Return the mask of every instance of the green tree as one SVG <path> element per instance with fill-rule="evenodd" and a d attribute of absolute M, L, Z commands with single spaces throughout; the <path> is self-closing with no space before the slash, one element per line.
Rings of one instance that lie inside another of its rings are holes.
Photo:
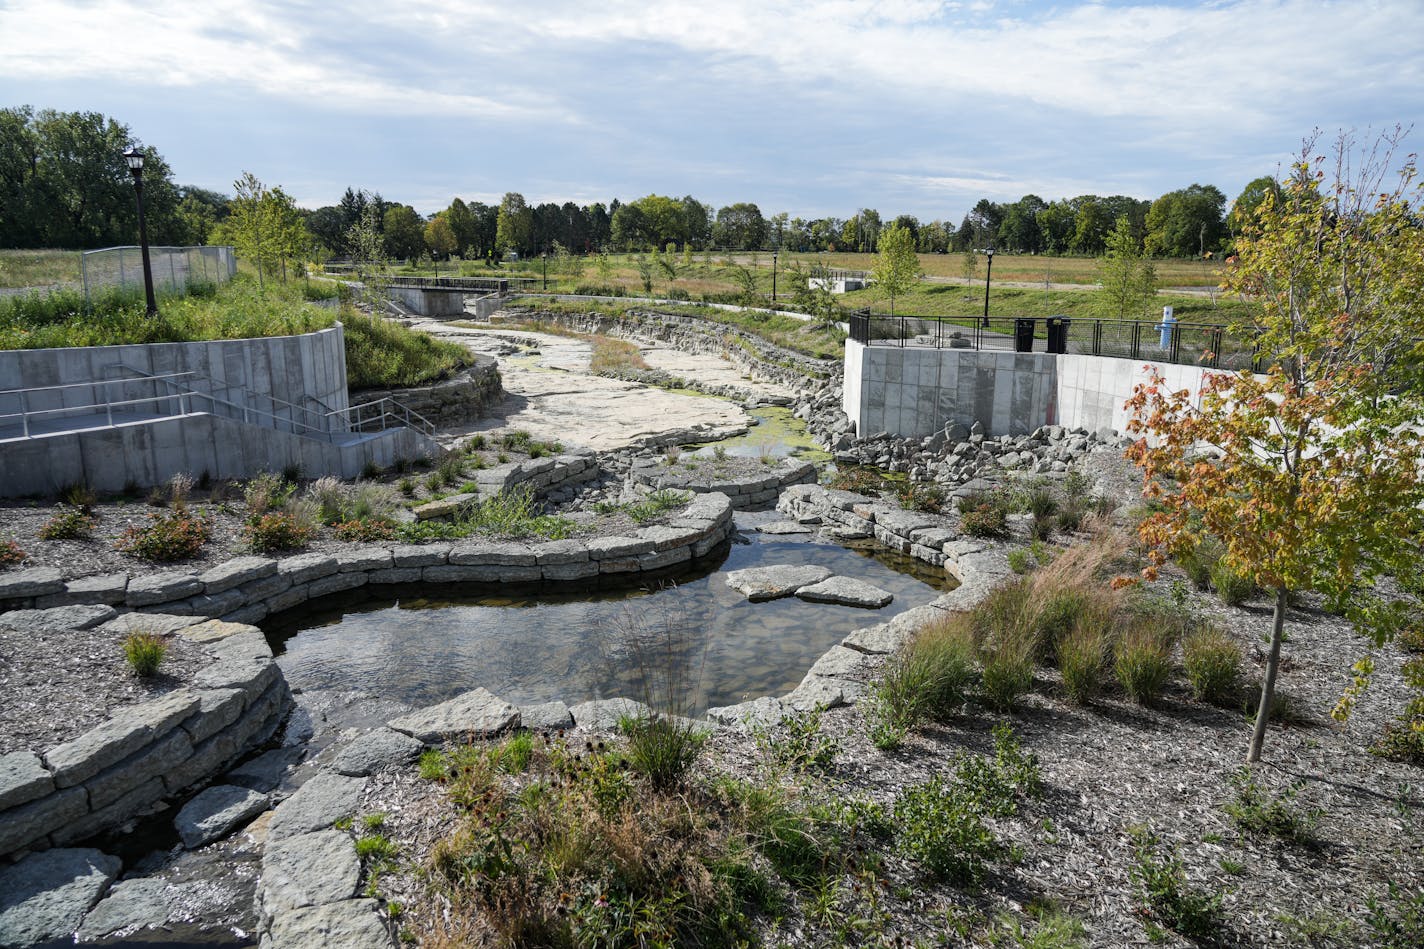
<path fill-rule="evenodd" d="M 1150 262 L 1144 258 L 1139 242 L 1132 232 L 1131 224 L 1126 215 L 1118 218 L 1116 225 L 1107 237 L 1104 256 L 1099 260 L 1099 270 L 1103 291 L 1111 302 L 1117 305 L 1119 319 L 1127 317 L 1129 313 L 1136 314 L 1140 308 L 1155 291 L 1155 271 Z"/>
<path fill-rule="evenodd" d="M 1225 230 L 1223 219 L 1225 195 L 1212 185 L 1193 184 L 1187 188 L 1165 194 L 1153 202 L 1147 215 L 1145 245 L 1150 255 L 1175 257 L 1201 257 L 1208 251 L 1219 249 Z"/>
<path fill-rule="evenodd" d="M 446 212 L 437 213 L 425 226 L 423 237 L 425 245 L 433 256 L 440 259 L 447 258 L 458 246 L 456 235 Z"/>
<path fill-rule="evenodd" d="M 1424 314 L 1424 236 L 1414 212 L 1423 196 L 1411 155 L 1393 188 L 1385 183 L 1399 131 L 1358 159 L 1351 139 L 1343 134 L 1336 145 L 1334 179 L 1327 177 L 1313 140 L 1306 143 L 1289 178 L 1261 201 L 1255 222 L 1238 238 L 1238 264 L 1227 273 L 1227 288 L 1257 302 L 1254 324 L 1236 328 L 1255 332 L 1270 369 L 1263 377 L 1247 372 L 1210 374 L 1200 396 L 1167 390 L 1159 376 L 1135 391 L 1130 430 L 1140 435 L 1129 454 L 1145 470 L 1145 494 L 1162 508 L 1140 526 L 1158 564 L 1166 551 L 1186 551 L 1207 531 L 1225 544 L 1225 564 L 1271 592 L 1274 606 L 1271 638 L 1258 710 L 1246 760 L 1259 760 L 1272 707 L 1289 596 L 1296 591 L 1319 591 L 1377 643 L 1390 639 L 1411 604 L 1381 599 L 1378 581 L 1389 576 L 1411 580 L 1424 571 L 1424 480 L 1424 443 L 1416 434 L 1424 416 L 1424 355 L 1416 339 Z M 1356 680 L 1336 707 L 1337 718 L 1347 715 L 1374 667 L 1368 655 L 1355 665 Z"/>
<path fill-rule="evenodd" d="M 383 236 L 381 232 L 379 208 L 375 203 L 368 203 L 362 209 L 360 218 L 348 230 L 345 237 L 345 244 L 352 259 L 360 264 L 383 264 L 386 258 Z"/>
<path fill-rule="evenodd" d="M 505 194 L 499 206 L 496 221 L 495 252 L 501 255 L 506 252 L 512 250 L 525 257 L 533 253 L 533 212 L 528 206 L 522 194 L 511 192 Z"/>
<path fill-rule="evenodd" d="M 240 255 L 252 262 L 257 270 L 260 286 L 265 286 L 265 275 L 279 272 L 285 282 L 288 261 L 299 260 L 311 251 L 312 239 L 292 198 L 279 187 L 270 188 L 252 173 L 246 171 L 234 183 L 235 196 L 230 203 L 230 214 L 224 222 L 214 227 L 211 236 L 218 241 L 232 244 Z"/>
<path fill-rule="evenodd" d="M 895 223 L 879 234 L 879 248 L 872 271 L 876 294 L 888 297 L 890 301 L 890 312 L 893 317 L 895 299 L 912 289 L 918 281 L 920 273 L 919 261 L 915 252 L 914 239 L 909 229 Z"/>
<path fill-rule="evenodd" d="M 1107 209 L 1099 198 L 1093 194 L 1078 197 L 1070 246 L 1076 253 L 1096 255 L 1103 251 L 1106 241 L 1107 235 L 1114 225 L 1114 219 L 1108 216 Z"/>
<path fill-rule="evenodd" d="M 456 243 L 455 250 L 463 255 L 479 244 L 478 223 L 475 215 L 467 204 L 457 197 L 451 202 L 444 215 L 452 231 Z"/>
<path fill-rule="evenodd" d="M 391 204 L 385 210 L 381 219 L 386 251 L 393 257 L 403 259 L 412 259 L 418 257 L 424 249 L 424 223 L 418 213 L 407 205 Z"/>
<path fill-rule="evenodd" d="M 757 204 L 742 202 L 720 208 L 712 230 L 713 240 L 718 246 L 728 250 L 755 250 L 766 246 L 767 225 Z"/>

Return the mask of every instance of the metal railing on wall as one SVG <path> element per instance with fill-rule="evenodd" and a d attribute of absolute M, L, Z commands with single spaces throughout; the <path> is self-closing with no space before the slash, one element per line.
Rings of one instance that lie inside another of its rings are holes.
<path fill-rule="evenodd" d="M 1254 341 L 1235 337 L 1223 324 L 1056 317 L 950 317 L 872 314 L 868 309 L 852 312 L 849 321 L 849 337 L 865 345 L 911 347 L 952 348 L 997 351 L 1067 353 L 1137 359 L 1215 368 L 1260 370 L 1260 359 Z"/>

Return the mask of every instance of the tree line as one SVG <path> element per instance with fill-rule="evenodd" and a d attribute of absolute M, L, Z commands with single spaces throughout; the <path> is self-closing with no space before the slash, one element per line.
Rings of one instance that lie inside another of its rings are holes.
<path fill-rule="evenodd" d="M 1216 186 L 1193 184 L 1150 201 L 1123 196 L 1083 195 L 1049 201 L 1031 193 L 1007 204 L 981 198 L 956 226 L 948 220 L 924 221 L 905 213 L 886 223 L 876 209 L 862 208 L 849 217 L 804 218 L 783 212 L 768 216 L 753 202 L 739 202 L 717 208 L 688 195 L 678 198 L 652 194 L 627 202 L 530 204 L 521 193 L 507 192 L 497 205 L 454 198 L 446 208 L 426 218 L 413 208 L 359 188 L 348 188 L 337 205 L 300 209 L 278 188 L 268 189 L 247 173 L 234 184 L 234 196 L 174 183 L 171 170 L 156 149 L 145 148 L 145 210 L 151 240 L 157 244 L 202 244 L 219 237 L 234 242 L 232 214 L 254 200 L 268 202 L 263 214 L 276 217 L 259 226 L 249 214 L 243 226 L 263 232 L 263 256 L 291 259 L 304 255 L 359 256 L 363 250 L 392 258 L 500 258 L 510 251 L 526 257 L 560 249 L 569 252 L 664 250 L 669 244 L 691 249 L 877 252 L 882 235 L 893 225 L 905 230 L 918 253 L 951 253 L 991 247 L 1010 253 L 1103 255 L 1121 218 L 1126 220 L 1131 238 L 1148 257 L 1195 257 L 1229 252 L 1240 228 L 1226 211 L 1226 196 Z M 133 140 L 128 127 L 96 112 L 39 111 L 26 107 L 0 109 L 0 247 L 92 248 L 134 242 L 136 214 L 130 178 L 122 154 Z M 1268 177 L 1251 182 L 1232 207 L 1255 207 L 1274 182 Z"/>

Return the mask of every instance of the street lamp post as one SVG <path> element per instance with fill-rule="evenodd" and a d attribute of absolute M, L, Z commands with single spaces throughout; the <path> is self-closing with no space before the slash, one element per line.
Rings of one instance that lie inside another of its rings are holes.
<path fill-rule="evenodd" d="M 544 250 L 541 255 L 543 264 L 543 290 L 547 291 L 548 287 L 547 278 L 547 265 L 548 251 Z"/>
<path fill-rule="evenodd" d="M 994 255 L 994 248 L 990 247 L 985 250 L 988 261 L 986 271 L 986 280 L 984 304 L 984 310 L 982 322 L 982 327 L 987 329 L 990 325 L 989 320 L 989 297 L 990 283 L 992 271 L 992 263 Z"/>
<path fill-rule="evenodd" d="M 777 251 L 773 251 L 773 293 L 772 298 L 774 304 L 777 299 L 777 265 L 779 255 Z"/>
<path fill-rule="evenodd" d="M 133 178 L 136 195 L 142 263 L 145 284 L 147 317 L 156 317 L 158 313 L 153 285 L 143 200 L 143 188 L 142 169 L 145 155 L 134 145 L 124 155 Z"/>

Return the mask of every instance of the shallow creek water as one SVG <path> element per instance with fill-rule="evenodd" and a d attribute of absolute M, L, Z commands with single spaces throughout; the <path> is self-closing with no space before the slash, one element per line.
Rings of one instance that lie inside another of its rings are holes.
<path fill-rule="evenodd" d="M 692 689 L 691 712 L 791 690 L 820 655 L 854 629 L 879 622 L 924 603 L 952 584 L 941 571 L 870 545 L 857 550 L 810 535 L 765 535 L 752 528 L 777 516 L 737 514 L 740 540 L 691 567 L 657 582 L 618 588 L 450 586 L 376 590 L 362 597 L 342 594 L 270 620 L 265 626 L 283 672 L 293 689 L 350 689 L 419 706 L 438 702 L 480 686 L 520 705 L 559 699 L 571 705 L 586 699 L 646 695 L 645 673 L 652 672 L 660 688 L 668 675 L 699 686 Z M 806 602 L 793 597 L 753 604 L 725 584 L 726 571 L 770 564 L 821 564 L 836 573 L 860 578 L 895 594 L 893 603 L 878 610 Z"/>

